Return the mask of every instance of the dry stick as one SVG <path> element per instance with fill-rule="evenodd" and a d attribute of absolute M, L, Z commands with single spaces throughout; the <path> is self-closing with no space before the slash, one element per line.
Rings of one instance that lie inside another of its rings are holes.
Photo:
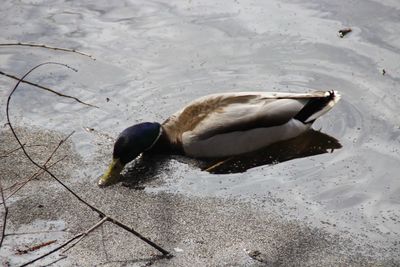
<path fill-rule="evenodd" d="M 42 165 L 44 166 L 48 169 L 52 167 L 58 163 L 66 158 L 68 156 L 65 156 L 62 158 L 58 160 L 49 166 L 48 167 L 46 166 L 63 143 L 67 141 L 75 132 L 76 131 L 72 131 L 67 137 L 61 140 L 53 151 L 47 159 L 45 163 Z M 6 197 L 6 200 L 16 193 L 30 181 L 41 175 L 46 171 L 42 170 L 39 170 L 30 177 L 24 181 L 20 183 L 16 183 L 10 187 L 8 188 L 11 188 L 18 184 L 21 186 L 16 189 Z M 21 147 L 16 148 L 18 149 L 13 149 L 16 150 L 21 149 Z"/>
<path fill-rule="evenodd" d="M 19 146 L 16 148 L 6 152 L 2 155 L 0 155 L 0 158 L 5 158 L 9 156 L 11 154 L 19 150 L 20 149 L 22 148 Z M 24 142 L 23 146 L 27 145 L 25 143 Z"/>
<path fill-rule="evenodd" d="M 34 83 L 25 80 L 17 77 L 13 75 L 0 71 L 0 75 L 3 75 L 10 78 L 17 80 L 17 81 L 25 83 L 39 88 L 50 92 L 59 96 L 72 99 L 82 104 L 92 107 L 98 108 L 97 106 L 90 104 L 84 102 L 75 97 L 63 94 L 47 87 Z"/>
<path fill-rule="evenodd" d="M 33 247 L 29 247 L 26 249 L 17 249 L 17 253 L 15 254 L 19 255 L 26 254 L 30 252 L 35 251 L 42 248 L 43 247 L 48 246 L 58 241 L 56 240 L 49 240 L 51 241 L 44 242 L 40 244 L 32 246 Z"/>
<path fill-rule="evenodd" d="M 43 165 L 46 169 L 49 169 L 50 168 L 67 157 L 68 156 L 65 156 L 59 160 L 55 162 L 49 166 L 48 167 L 46 166 L 63 143 L 67 141 L 72 135 L 75 131 L 72 131 L 67 137 L 61 140 Z M 6 197 L 6 201 L 8 199 L 17 192 L 23 187 L 30 181 L 36 178 L 45 172 L 44 170 L 39 170 L 28 178 L 28 179 L 21 183 L 20 186 L 11 193 Z"/>
<path fill-rule="evenodd" d="M 161 252 L 164 256 L 169 257 L 173 256 L 169 252 L 161 247 L 150 240 L 146 238 L 131 228 L 107 215 L 103 212 L 94 206 L 90 204 L 84 200 L 66 185 L 50 171 L 33 160 L 26 150 L 22 145 L 22 143 L 15 131 L 10 119 L 9 109 L 11 97 L 16 90 L 23 79 L 27 76 L 33 71 L 41 66 L 49 64 L 53 64 L 63 66 L 69 68 L 73 70 L 72 68 L 65 64 L 53 62 L 46 62 L 36 66 L 23 75 L 21 79 L 17 83 L 9 95 L 7 100 L 6 107 L 6 114 L 7 122 L 14 137 L 18 143 L 21 147 L 22 151 L 32 164 L 48 173 L 55 180 L 63 187 L 74 196 L 81 202 L 97 213 L 102 217 L 107 217 L 109 221 L 110 221 L 133 234 L 138 237 L 151 246 Z M 79 238 L 77 235 L 74 239 Z M 74 240 L 68 240 L 71 242 Z"/>
<path fill-rule="evenodd" d="M 24 265 L 20 265 L 20 267 L 26 266 L 35 262 L 59 250 L 66 246 L 73 241 L 78 238 L 82 236 L 85 233 L 81 233 L 76 235 L 75 236 L 59 246 L 43 255 L 28 262 L 23 264 Z"/>
<path fill-rule="evenodd" d="M 65 255 L 63 256 L 62 256 L 59 258 L 48 264 L 43 266 L 43 267 L 50 266 L 68 257 Z"/>
<path fill-rule="evenodd" d="M 235 157 L 229 157 L 229 158 L 222 160 L 210 166 L 203 170 L 209 172 L 213 170 L 219 166 L 233 159 Z"/>
<path fill-rule="evenodd" d="M 63 248 L 75 240 L 78 239 L 76 242 L 71 245 L 72 246 L 68 248 L 64 251 L 66 251 L 74 246 L 80 241 L 88 234 L 94 230 L 108 220 L 108 217 L 104 217 L 104 218 L 87 230 L 76 235 L 60 245 L 52 250 L 28 262 L 20 266 L 21 267 L 26 266 L 35 262 L 54 253 Z"/>
<path fill-rule="evenodd" d="M 21 183 L 19 182 L 15 182 L 15 183 L 10 186 L 9 186 L 5 188 L 3 188 L 3 191 L 10 190 L 15 187 L 19 184 Z M 10 170 L 10 173 L 11 171 L 14 175 L 15 176 L 19 178 L 20 179 L 22 179 L 20 175 L 16 172 L 14 170 Z M 1 202 L 0 204 L 2 204 Z M 7 198 L 6 199 L 7 201 Z"/>
<path fill-rule="evenodd" d="M 51 230 L 35 231 L 28 232 L 8 233 L 7 236 L 13 236 L 26 235 L 39 234 L 60 233 L 62 232 L 71 233 L 70 231 L 65 229 L 60 229 L 62 230 L 55 230 L 53 231 Z"/>
<path fill-rule="evenodd" d="M 65 156 L 61 159 L 52 164 L 48 167 L 46 165 L 52 158 L 61 145 L 69 139 L 75 131 L 72 131 L 66 138 L 62 139 L 43 165 L 44 166 L 45 166 L 48 168 L 50 168 L 67 157 L 68 156 Z M 25 185 L 30 181 L 34 179 L 40 175 L 44 173 L 44 171 L 43 170 L 39 170 L 39 171 L 33 174 L 33 175 L 23 182 L 19 183 L 16 183 L 10 187 L 9 188 L 9 189 L 12 188 L 17 185 L 20 184 L 21 186 L 19 187 L 6 197 L 6 201 L 9 198 L 18 191 Z M 21 147 L 17 147 L 19 148 L 12 150 L 15 151 L 22 148 Z M 29 147 L 31 146 L 27 146 L 25 147 Z"/>
<path fill-rule="evenodd" d="M 81 237 L 69 247 L 67 248 L 63 251 L 64 253 L 69 250 L 73 247 L 78 243 L 91 232 L 100 226 L 104 223 L 110 219 L 108 217 L 104 217 L 104 218 L 94 225 L 89 229 L 85 231 Z"/>
<path fill-rule="evenodd" d="M 0 155 L 0 158 L 4 158 L 8 157 L 13 153 L 14 153 L 22 148 L 19 146 L 16 148 L 6 152 L 2 155 Z M 22 144 L 27 147 L 33 147 L 46 146 L 44 145 L 28 145 L 26 146 L 26 144 Z M 4 190 L 6 190 L 5 188 Z"/>
<path fill-rule="evenodd" d="M 161 252 L 165 257 L 170 258 L 174 256 L 169 252 L 165 250 L 159 246 L 155 243 L 141 235 L 140 233 L 136 232 L 133 228 L 129 227 L 126 225 L 113 218 L 109 217 L 109 221 L 124 229 L 129 232 L 133 234 L 151 246 L 155 248 Z"/>
<path fill-rule="evenodd" d="M 86 56 L 92 59 L 92 60 L 96 60 L 93 56 L 76 50 L 74 49 L 62 48 L 49 46 L 42 44 L 24 43 L 19 42 L 17 43 L 6 43 L 0 44 L 0 46 L 22 46 L 33 47 L 49 49 L 54 50 L 62 51 L 80 54 L 81 55 Z"/>
<path fill-rule="evenodd" d="M 48 165 L 47 164 L 52 158 L 56 152 L 64 142 L 65 142 L 73 135 L 75 131 L 72 131 L 66 138 L 62 139 L 53 151 L 46 161 L 43 165 L 44 166 Z"/>
<path fill-rule="evenodd" d="M 66 246 L 70 243 L 77 239 L 79 239 L 74 243 L 71 246 L 65 250 L 66 251 L 73 247 L 87 235 L 101 225 L 108 220 L 108 217 L 104 217 L 104 218 L 84 232 L 78 234 L 74 236 L 57 247 L 46 253 L 20 266 L 26 266 L 46 257 L 61 249 Z"/>
<path fill-rule="evenodd" d="M 6 197 L 5 200 L 7 200 L 11 197 L 27 184 L 27 183 L 36 178 L 45 172 L 44 170 L 39 170 L 39 171 L 30 176 L 29 178 L 22 182 L 21 182 L 19 187 L 17 188 Z M 49 169 L 66 158 L 68 156 L 65 156 L 63 157 L 47 167 L 45 168 L 48 169 Z M 1 202 L 0 204 L 2 204 Z"/>
<path fill-rule="evenodd" d="M 0 249 L 1 247 L 5 236 L 6 222 L 7 224 L 8 207 L 7 208 L 6 203 L 4 198 L 4 194 L 1 182 L 0 180 L 0 192 L 2 200 L 3 204 L 2 202 L 5 212 L 4 210 L 3 222 L 1 234 L 0 239 Z"/>

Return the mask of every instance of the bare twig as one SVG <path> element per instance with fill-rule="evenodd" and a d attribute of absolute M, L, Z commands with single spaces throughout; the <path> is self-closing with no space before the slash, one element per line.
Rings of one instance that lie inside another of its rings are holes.
<path fill-rule="evenodd" d="M 42 48 L 60 51 L 69 52 L 78 54 L 91 58 L 92 60 L 96 60 L 92 55 L 78 51 L 74 49 L 62 48 L 50 46 L 42 44 L 24 43 L 19 42 L 17 43 L 6 43 L 0 44 L 0 46 L 24 46 L 29 47 Z"/>
<path fill-rule="evenodd" d="M 65 252 L 72 248 L 91 232 L 93 231 L 103 224 L 108 221 L 115 223 L 112 218 L 106 216 L 106 217 L 103 218 L 98 222 L 87 230 L 76 235 L 71 238 L 63 243 L 52 250 L 28 262 L 22 265 L 21 266 L 21 267 L 26 266 L 46 257 L 60 250 L 68 245 L 73 242 L 74 242 L 71 246 L 64 250 L 64 252 Z M 164 254 L 165 258 L 166 257 L 170 256 L 170 254 Z M 129 229 L 130 233 L 134 229 Z M 122 226 L 120 227 L 124 227 L 126 225 L 121 224 Z"/>
<path fill-rule="evenodd" d="M 41 234 L 58 233 L 64 232 L 68 233 L 72 233 L 68 230 L 66 229 L 62 229 L 60 230 L 53 230 L 55 231 L 49 230 L 37 231 L 21 232 L 7 233 L 7 236 L 13 236 L 26 235 Z"/>
<path fill-rule="evenodd" d="M 18 187 L 8 195 L 5 199 L 7 200 L 11 197 L 27 184 L 29 182 L 34 179 L 35 179 L 46 171 L 39 169 L 37 172 L 32 175 L 27 179 L 19 184 L 19 187 Z M 66 158 L 68 156 L 65 156 L 63 157 L 52 164 L 48 166 L 45 167 L 48 169 L 49 169 Z M 2 204 L 1 202 L 0 204 Z"/>
<path fill-rule="evenodd" d="M 51 168 L 52 167 L 67 157 L 66 155 L 52 164 L 48 166 L 47 165 L 57 151 L 63 143 L 67 141 L 72 135 L 74 132 L 73 130 L 66 138 L 62 139 L 52 152 L 43 165 L 47 169 Z M 20 186 L 17 188 L 11 193 L 6 197 L 6 200 L 16 193 L 30 181 L 36 178 L 45 172 L 44 170 L 39 169 L 37 172 L 32 175 L 27 179 L 21 183 L 20 182 Z M 21 147 L 18 148 L 21 149 Z"/>
<path fill-rule="evenodd" d="M 137 232 L 132 228 L 118 221 L 113 218 L 109 217 L 109 221 L 120 227 L 133 234 L 151 246 L 159 251 L 165 256 L 168 258 L 172 257 L 173 255 L 169 252 L 164 249 L 155 243 L 141 235 L 141 234 Z"/>
<path fill-rule="evenodd" d="M 23 79 L 36 69 L 44 65 L 48 65 L 51 64 L 63 66 L 73 70 L 72 68 L 65 64 L 53 62 L 46 62 L 36 66 L 30 70 L 21 78 L 19 80 L 9 95 L 7 100 L 6 109 L 6 115 L 8 124 L 13 135 L 16 140 L 21 147 L 22 150 L 25 155 L 32 164 L 46 172 L 52 177 L 79 200 L 82 202 L 87 204 L 92 210 L 100 212 L 101 215 L 106 216 L 96 208 L 86 202 L 74 192 L 69 188 L 60 180 L 52 173 L 43 166 L 42 166 L 32 159 L 32 158 L 28 153 L 24 147 L 21 141 L 15 131 L 10 119 L 9 111 L 10 101 L 13 94 L 16 90 Z"/>
<path fill-rule="evenodd" d="M 35 262 L 56 252 L 65 247 L 69 244 L 76 240 L 78 240 L 63 252 L 68 250 L 74 246 L 79 242 L 87 235 L 98 227 L 100 226 L 109 219 L 108 217 L 104 217 L 97 223 L 87 230 L 76 235 L 71 238 L 63 243 L 52 250 L 28 262 L 22 265 L 21 266 L 21 267 L 26 266 Z"/>
<path fill-rule="evenodd" d="M 0 248 L 1 248 L 5 235 L 6 224 L 7 222 L 8 208 L 5 201 L 4 196 L 4 194 L 1 182 L 0 180 L 0 192 L 3 204 L 4 210 L 3 222 L 2 227 L 0 239 Z"/>
<path fill-rule="evenodd" d="M 13 153 L 14 153 L 22 148 L 19 145 L 17 148 L 7 151 L 2 155 L 0 155 L 0 158 L 4 158 L 8 157 Z M 25 147 L 42 147 L 40 146 L 44 147 L 45 145 L 36 144 L 32 145 L 28 145 L 24 144 Z M 6 190 L 5 188 L 4 190 Z"/>
<path fill-rule="evenodd" d="M 74 133 L 76 131 L 72 131 L 66 138 L 62 139 L 53 151 L 46 161 L 43 165 L 44 166 L 46 166 L 48 163 L 52 158 L 57 151 L 63 143 L 67 141 Z"/>
<path fill-rule="evenodd" d="M 68 257 L 65 255 L 64 255 L 59 258 L 48 264 L 43 266 L 44 267 L 50 266 Z"/>
<path fill-rule="evenodd" d="M 229 158 L 219 161 L 216 163 L 210 166 L 205 169 L 202 170 L 209 172 L 211 172 L 212 171 L 219 166 L 233 159 L 233 157 L 229 157 Z"/>
<path fill-rule="evenodd" d="M 52 244 L 56 242 L 58 240 L 51 240 L 37 245 L 35 245 L 26 249 L 17 249 L 17 254 L 19 255 L 26 254 L 30 252 L 35 251 L 41 248 Z"/>
<path fill-rule="evenodd" d="M 105 217 L 100 220 L 100 221 L 84 232 L 83 231 L 83 235 L 79 236 L 81 237 L 69 247 L 64 250 L 64 252 L 68 251 L 69 250 L 73 247 L 78 243 L 86 236 L 91 232 L 98 228 L 100 226 L 105 222 L 109 220 L 109 218 L 107 217 Z"/>
<path fill-rule="evenodd" d="M 21 146 L 18 146 L 17 148 L 9 150 L 10 151 L 6 151 L 3 155 L 0 155 L 0 158 L 5 158 L 9 156 L 11 154 L 21 149 Z M 23 144 L 24 147 L 26 144 Z"/>
<path fill-rule="evenodd" d="M 20 83 L 21 82 L 37 87 L 46 91 L 48 91 L 59 96 L 72 99 L 84 105 L 86 105 L 92 107 L 98 108 L 97 106 L 90 104 L 86 103 L 75 97 L 63 94 L 47 87 L 34 83 L 25 80 L 21 78 L 19 78 L 13 75 L 0 71 L 0 75 L 4 75 L 5 76 L 16 80 Z M 72 69 L 75 71 L 77 70 Z"/>
<path fill-rule="evenodd" d="M 68 245 L 68 244 L 72 242 L 76 239 L 82 236 L 85 233 L 81 233 L 74 236 L 74 237 L 65 242 L 59 246 L 48 252 L 20 266 L 21 267 L 29 265 L 45 257 L 46 257 Z"/>
<path fill-rule="evenodd" d="M 57 177 L 50 171 L 45 167 L 47 166 L 42 166 L 34 160 L 32 158 L 26 150 L 23 145 L 21 141 L 15 131 L 10 119 L 10 114 L 9 110 L 11 97 L 18 87 L 22 80 L 26 78 L 30 73 L 41 66 L 51 64 L 60 65 L 65 67 L 70 68 L 68 65 L 59 63 L 51 62 L 47 62 L 38 65 L 31 69 L 25 74 L 19 80 L 9 95 L 7 100 L 6 107 L 6 114 L 7 122 L 14 137 L 20 146 L 23 152 L 30 162 L 34 165 L 47 173 L 54 179 L 63 187 L 76 198 L 81 202 L 87 206 L 106 220 L 111 222 L 128 231 L 138 237 L 145 242 L 162 253 L 166 257 L 172 257 L 172 255 L 167 251 L 150 240 L 146 238 L 137 232 L 133 229 L 111 217 L 106 215 L 105 213 L 93 205 L 88 203 L 84 200 Z M 58 249 L 64 247 L 70 243 L 86 234 L 82 233 L 75 236 L 63 244 Z M 35 259 L 35 261 L 44 257 L 54 252 L 54 251 L 47 253 L 39 258 Z M 29 262 L 21 266 L 25 266 L 33 262 Z"/>

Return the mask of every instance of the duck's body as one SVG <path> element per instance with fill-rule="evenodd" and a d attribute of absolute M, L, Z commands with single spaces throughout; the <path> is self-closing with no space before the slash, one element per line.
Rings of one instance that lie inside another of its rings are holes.
<path fill-rule="evenodd" d="M 333 107 L 340 98 L 339 93 L 332 91 L 326 92 L 319 91 L 308 93 L 288 93 L 254 92 L 224 93 L 210 95 L 197 99 L 167 119 L 163 124 L 155 123 L 144 123 L 132 126 L 124 130 L 118 138 L 114 146 L 113 161 L 108 171 L 99 181 L 100 185 L 108 184 L 122 169 L 124 165 L 144 152 L 159 153 L 157 152 L 178 153 L 198 158 L 223 157 L 241 154 L 257 150 L 276 142 L 293 138 L 308 130 L 314 121 Z"/>
<path fill-rule="evenodd" d="M 162 136 L 154 147 L 154 151 L 162 148 L 166 151 L 179 151 L 188 156 L 205 158 L 231 156 L 250 152 L 267 146 L 273 143 L 295 137 L 309 129 L 314 120 L 329 110 L 341 98 L 336 92 L 316 92 L 303 94 L 260 92 L 241 92 L 239 93 L 225 93 L 209 95 L 196 100 L 166 120 L 162 125 Z"/>

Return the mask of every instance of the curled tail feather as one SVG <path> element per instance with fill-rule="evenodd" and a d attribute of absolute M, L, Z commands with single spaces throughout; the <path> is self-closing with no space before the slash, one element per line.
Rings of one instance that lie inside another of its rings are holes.
<path fill-rule="evenodd" d="M 324 97 L 313 98 L 309 100 L 306 104 L 294 118 L 306 124 L 313 123 L 316 119 L 324 114 L 330 110 L 339 100 L 340 96 L 337 91 L 328 91 Z"/>

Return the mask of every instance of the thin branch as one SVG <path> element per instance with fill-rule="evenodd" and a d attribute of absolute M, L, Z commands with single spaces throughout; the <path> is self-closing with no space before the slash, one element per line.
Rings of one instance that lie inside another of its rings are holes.
<path fill-rule="evenodd" d="M 55 162 L 49 166 L 46 166 L 63 143 L 67 141 L 75 131 L 72 131 L 67 137 L 61 140 L 53 151 L 47 159 L 45 163 L 42 165 L 46 167 L 46 169 L 49 169 L 58 163 L 66 158 L 68 156 L 65 156 Z M 46 171 L 42 170 L 40 170 L 38 171 L 32 175 L 27 179 L 21 183 L 19 183 L 20 185 L 19 187 L 9 194 L 6 198 L 6 200 L 13 196 L 16 193 L 29 182 L 43 174 Z M 21 149 L 21 147 L 18 148 Z"/>
<path fill-rule="evenodd" d="M 52 93 L 62 97 L 69 98 L 74 100 L 77 101 L 77 102 L 87 106 L 98 108 L 97 106 L 84 102 L 77 98 L 72 96 L 66 95 L 49 88 L 32 82 L 24 80 L 24 79 L 16 77 L 16 76 L 0 71 L 0 75 L 4 75 L 5 76 L 16 80 L 20 82 L 18 83 L 22 82 L 36 87 Z M 77 70 L 72 69 L 75 71 Z M 70 68 L 69 65 L 68 68 Z"/>
<path fill-rule="evenodd" d="M 42 166 L 34 160 L 32 158 L 23 146 L 21 141 L 15 131 L 10 119 L 10 114 L 9 110 L 11 98 L 14 92 L 15 92 L 22 80 L 26 78 L 31 72 L 40 67 L 44 65 L 53 64 L 62 66 L 70 68 L 68 65 L 59 63 L 51 62 L 47 62 L 40 64 L 31 69 L 25 74 L 21 78 L 14 87 L 8 97 L 6 105 L 6 114 L 7 122 L 14 137 L 20 146 L 23 152 L 28 159 L 32 164 L 46 172 L 71 194 L 75 197 L 81 202 L 100 215 L 100 217 L 105 218 L 110 221 L 124 229 L 130 232 L 154 248 L 161 252 L 164 256 L 169 257 L 173 257 L 170 253 L 153 242 L 132 229 L 124 224 L 107 215 L 102 211 L 96 207 L 89 203 L 84 200 L 57 177 L 50 171 L 45 167 L 47 166 Z M 78 235 L 74 237 L 74 238 L 63 244 L 64 247 L 74 240 L 80 237 L 82 235 Z M 47 255 L 43 255 L 41 258 L 45 257 Z"/>
<path fill-rule="evenodd" d="M 72 242 L 76 240 L 78 240 L 63 252 L 68 250 L 74 246 L 79 242 L 87 235 L 105 222 L 109 219 L 108 217 L 104 217 L 97 223 L 87 230 L 76 235 L 63 243 L 52 250 L 28 262 L 20 266 L 21 267 L 26 266 L 35 262 L 56 252 L 65 247 Z"/>
<path fill-rule="evenodd" d="M 62 244 L 54 249 L 32 260 L 20 266 L 21 267 L 23 267 L 31 264 L 45 257 L 46 257 L 68 245 L 68 244 L 72 242 L 76 239 L 82 236 L 85 233 L 81 233 L 76 235 L 75 236 Z"/>
<path fill-rule="evenodd" d="M 91 58 L 92 60 L 96 60 L 92 55 L 78 51 L 74 49 L 62 48 L 50 46 L 42 44 L 24 43 L 19 42 L 17 43 L 6 43 L 0 44 L 0 46 L 24 46 L 29 47 L 42 48 L 60 51 L 69 52 L 78 54 Z"/>
<path fill-rule="evenodd" d="M 30 176 L 29 178 L 24 181 L 20 183 L 20 186 L 10 193 L 5 199 L 7 200 L 11 197 L 21 189 L 29 182 L 34 179 L 35 179 L 45 172 L 46 171 L 40 170 L 39 171 Z M 45 168 L 49 169 L 66 158 L 68 156 L 65 156 L 63 157 Z M 2 204 L 1 202 L 0 204 Z"/>
<path fill-rule="evenodd" d="M 52 167 L 67 157 L 68 156 L 65 156 L 62 158 L 58 160 L 49 166 L 46 166 L 53 157 L 62 144 L 68 140 L 72 135 L 75 131 L 72 131 L 66 138 L 62 139 L 52 152 L 43 165 L 47 169 L 51 168 Z M 6 197 L 6 200 L 16 193 L 30 181 L 36 178 L 45 172 L 44 170 L 39 170 L 23 182 L 19 184 L 21 185 L 17 188 L 11 193 Z M 20 149 L 23 147 L 19 147 Z"/>
<path fill-rule="evenodd" d="M 19 255 L 26 254 L 30 252 L 35 251 L 42 248 L 43 247 L 48 246 L 56 242 L 58 240 L 49 240 L 51 241 L 44 242 L 40 244 L 32 246 L 33 247 L 29 247 L 26 249 L 17 249 L 17 254 Z"/>
<path fill-rule="evenodd" d="M 71 249 L 73 247 L 78 243 L 91 232 L 98 228 L 100 226 L 104 223 L 110 219 L 107 217 L 105 217 L 100 220 L 100 221 L 84 232 L 83 231 L 83 235 L 75 242 L 69 247 L 67 248 L 63 251 L 64 253 Z"/>
<path fill-rule="evenodd" d="M 214 169 L 227 162 L 233 159 L 233 157 L 229 157 L 229 158 L 219 161 L 216 163 L 202 170 L 209 172 L 213 171 Z"/>
<path fill-rule="evenodd" d="M 16 140 L 21 147 L 22 150 L 25 155 L 32 164 L 46 172 L 68 191 L 73 195 L 80 201 L 84 203 L 94 211 L 98 212 L 103 218 L 106 215 L 95 207 L 86 202 L 68 187 L 52 173 L 44 167 L 39 164 L 31 158 L 31 157 L 27 152 L 18 136 L 15 131 L 14 127 L 12 125 L 10 118 L 9 111 L 10 101 L 13 94 L 16 90 L 23 79 L 36 69 L 44 65 L 54 64 L 55 65 L 65 66 L 66 67 L 72 69 L 72 68 L 65 64 L 53 62 L 46 62 L 36 66 L 27 72 L 17 83 L 9 95 L 7 100 L 6 109 L 6 115 L 8 124 L 13 135 Z"/>
<path fill-rule="evenodd" d="M 133 234 L 151 246 L 159 251 L 165 256 L 168 258 L 174 257 L 173 256 L 170 252 L 169 252 L 164 249 L 155 243 L 141 235 L 141 234 L 137 232 L 132 228 L 124 224 L 113 218 L 109 217 L 109 221 L 120 227 Z"/>
<path fill-rule="evenodd" d="M 49 230 L 37 231 L 27 232 L 7 233 L 7 236 L 11 236 L 28 235 L 38 234 L 59 233 L 64 232 L 71 233 L 71 232 L 65 229 L 60 229 L 62 230 L 53 230 L 55 231 Z"/>
<path fill-rule="evenodd" d="M 13 153 L 14 153 L 22 148 L 19 145 L 17 148 L 7 151 L 2 155 L 0 155 L 0 158 L 4 158 L 8 157 Z M 43 147 L 46 145 L 37 145 L 39 144 L 33 145 L 28 145 L 24 144 L 25 147 L 38 147 L 43 146 Z M 5 188 L 4 190 L 6 190 Z"/>
<path fill-rule="evenodd" d="M 0 158 L 5 158 L 9 156 L 11 154 L 21 149 L 21 146 L 18 146 L 17 148 L 7 151 L 2 155 L 0 155 Z M 27 145 L 25 143 L 24 142 L 23 146 Z"/>
<path fill-rule="evenodd" d="M 10 189 L 18 185 L 18 184 L 21 185 L 8 196 L 7 195 L 6 200 L 9 198 L 18 191 L 26 184 L 30 181 L 36 178 L 45 172 L 43 170 L 39 170 L 39 171 L 30 176 L 29 178 L 22 182 L 18 183 L 17 183 L 6 189 Z M 68 156 L 65 156 L 59 160 L 49 166 L 46 166 L 48 163 L 52 158 L 61 145 L 69 139 L 75 131 L 73 131 L 65 138 L 61 140 L 57 146 L 53 151 L 46 161 L 43 165 L 47 167 L 48 168 L 50 168 L 61 161 L 67 157 Z M 19 147 L 13 150 L 14 151 L 21 149 L 21 146 L 19 146 Z M 26 147 L 31 147 L 35 145 L 28 146 L 25 146 L 25 144 L 23 145 Z"/>
<path fill-rule="evenodd" d="M 10 190 L 15 187 L 20 183 L 16 182 L 10 186 L 3 188 L 3 192 L 4 191 Z M 15 176 L 19 178 L 17 179 L 22 179 L 22 178 L 18 173 L 13 170 L 10 170 L 10 173 L 11 171 L 14 175 Z M 1 202 L 0 204 L 2 204 Z M 6 199 L 7 201 L 7 198 Z"/>
<path fill-rule="evenodd" d="M 0 239 L 0 248 L 1 248 L 5 235 L 6 226 L 8 213 L 8 208 L 5 201 L 4 196 L 4 194 L 1 181 L 0 182 L 0 192 L 3 204 L 4 210 L 3 222 L 2 227 Z"/>
<path fill-rule="evenodd" d="M 156 261 L 161 260 L 166 258 L 165 256 L 161 255 L 155 255 L 153 256 L 148 258 L 144 258 L 132 259 L 131 260 L 127 259 L 122 259 L 118 260 L 118 259 L 113 260 L 109 260 L 102 262 L 96 266 L 138 266 L 139 262 L 140 263 L 144 264 L 140 266 L 152 266 Z"/>
<path fill-rule="evenodd" d="M 57 151 L 63 143 L 67 141 L 74 133 L 76 131 L 72 131 L 66 138 L 62 139 L 53 151 L 46 161 L 43 165 L 44 166 L 46 166 L 48 163 L 52 158 Z"/>
<path fill-rule="evenodd" d="M 65 255 L 64 255 L 59 258 L 48 264 L 43 266 L 44 267 L 50 266 L 68 257 Z"/>

